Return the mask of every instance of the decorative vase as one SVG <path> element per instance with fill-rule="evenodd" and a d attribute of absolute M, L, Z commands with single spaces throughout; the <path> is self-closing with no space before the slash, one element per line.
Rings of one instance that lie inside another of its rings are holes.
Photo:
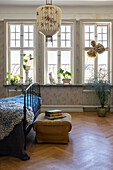
<path fill-rule="evenodd" d="M 98 108 L 97 109 L 97 113 L 99 117 L 105 117 L 107 112 L 107 109 L 105 108 L 100 107 Z"/>
<path fill-rule="evenodd" d="M 64 85 L 65 84 L 70 84 L 71 79 L 62 79 Z"/>

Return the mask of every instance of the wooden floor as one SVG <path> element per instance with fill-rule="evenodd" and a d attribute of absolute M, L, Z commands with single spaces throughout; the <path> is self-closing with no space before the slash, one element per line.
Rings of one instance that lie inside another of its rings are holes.
<path fill-rule="evenodd" d="M 113 113 L 108 113 L 106 118 L 99 118 L 95 112 L 85 112 L 83 113 L 72 113 L 72 121 L 73 125 L 72 130 L 69 135 L 70 135 L 70 140 L 69 144 L 35 144 L 35 132 L 31 131 L 27 139 L 27 153 L 31 156 L 30 160 L 26 161 L 22 161 L 16 158 L 15 158 L 8 156 L 0 157 L 0 170 L 113 170 Z"/>

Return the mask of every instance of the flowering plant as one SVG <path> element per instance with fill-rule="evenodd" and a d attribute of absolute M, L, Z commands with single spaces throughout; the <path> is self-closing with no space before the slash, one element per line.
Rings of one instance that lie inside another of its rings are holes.
<path fill-rule="evenodd" d="M 30 53 L 29 56 L 26 56 L 26 54 L 22 54 L 22 57 L 24 57 L 23 62 L 24 62 L 23 65 L 24 70 L 28 69 L 27 68 L 27 66 L 31 66 L 32 64 L 31 60 L 33 60 L 34 59 Z"/>
<path fill-rule="evenodd" d="M 14 85 L 20 82 L 20 75 L 18 74 L 19 75 L 14 75 L 11 73 L 7 72 L 6 82 L 7 81 L 11 80 L 10 81 L 10 82 L 13 86 Z"/>

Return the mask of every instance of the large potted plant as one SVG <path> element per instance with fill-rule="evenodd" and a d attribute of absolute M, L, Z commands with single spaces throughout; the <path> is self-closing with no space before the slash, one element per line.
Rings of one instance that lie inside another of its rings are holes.
<path fill-rule="evenodd" d="M 99 117 L 105 117 L 107 112 L 107 108 L 104 106 L 107 105 L 108 107 L 108 101 L 110 94 L 110 84 L 108 80 L 107 82 L 106 75 L 104 73 L 103 74 L 101 69 L 100 72 L 99 72 L 97 77 L 94 78 L 93 83 L 91 83 L 93 86 L 97 96 L 100 104 L 102 106 L 97 108 L 97 113 Z"/>
<path fill-rule="evenodd" d="M 65 71 L 61 68 L 59 68 L 57 72 L 57 76 L 58 75 L 62 74 L 63 76 L 63 80 L 62 78 L 63 84 L 70 84 L 71 79 L 71 75 L 73 75 L 68 71 L 63 72 Z"/>

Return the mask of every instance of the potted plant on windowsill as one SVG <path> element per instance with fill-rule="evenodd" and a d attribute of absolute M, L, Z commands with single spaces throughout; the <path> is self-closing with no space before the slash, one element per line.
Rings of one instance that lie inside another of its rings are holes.
<path fill-rule="evenodd" d="M 102 70 L 101 68 L 98 74 L 98 76 L 93 79 L 93 83 L 89 83 L 94 87 L 94 89 L 98 98 L 99 102 L 101 106 L 102 107 L 98 107 L 97 109 L 97 113 L 99 117 L 105 117 L 107 112 L 107 108 L 104 106 L 107 105 L 108 107 L 108 101 L 110 94 L 110 85 L 109 80 L 108 82 L 106 78 L 107 74 L 106 76 L 103 72 L 102 74 Z"/>
<path fill-rule="evenodd" d="M 20 83 L 20 75 L 18 74 L 19 75 L 14 75 L 11 73 L 7 72 L 7 76 L 5 80 L 11 84 L 11 85 L 15 85 L 19 83 Z"/>
<path fill-rule="evenodd" d="M 63 80 L 62 78 L 63 84 L 70 84 L 71 79 L 71 75 L 73 75 L 68 71 L 63 72 L 65 71 L 61 68 L 59 68 L 57 72 L 57 76 L 58 75 L 62 74 L 63 76 Z"/>

